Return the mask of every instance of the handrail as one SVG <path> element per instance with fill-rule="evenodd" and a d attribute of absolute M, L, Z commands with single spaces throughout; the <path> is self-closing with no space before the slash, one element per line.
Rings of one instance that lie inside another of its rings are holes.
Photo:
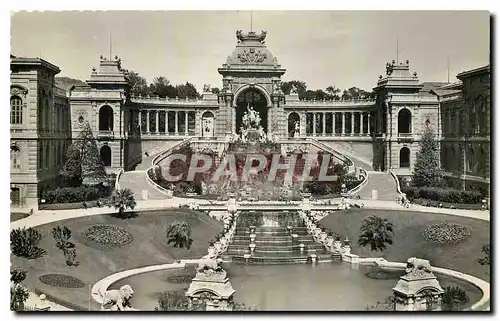
<path fill-rule="evenodd" d="M 364 178 L 362 182 L 347 192 L 347 194 L 352 195 L 358 192 L 368 183 L 368 174 L 365 169 L 361 168 L 360 167 L 361 176 Z"/>
<path fill-rule="evenodd" d="M 115 180 L 115 190 L 119 190 L 121 189 L 120 187 L 119 180 L 124 171 L 125 170 L 121 169 L 120 170 L 117 174 Z"/>
<path fill-rule="evenodd" d="M 401 196 L 405 195 L 406 194 L 402 192 L 401 189 L 399 180 L 395 174 L 392 170 L 389 170 L 390 174 L 392 175 L 396 182 L 397 188 L 397 193 Z"/>

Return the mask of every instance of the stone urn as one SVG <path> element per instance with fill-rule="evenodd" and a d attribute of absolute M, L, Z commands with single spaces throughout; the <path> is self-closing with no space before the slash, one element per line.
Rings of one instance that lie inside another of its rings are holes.
<path fill-rule="evenodd" d="M 293 231 L 293 227 L 289 225 L 290 226 L 287 226 L 288 233 L 290 233 L 290 235 Z"/>
<path fill-rule="evenodd" d="M 317 260 L 317 256 L 316 254 L 311 254 L 311 256 L 310 254 L 311 262 L 313 265 L 316 264 Z"/>
<path fill-rule="evenodd" d="M 291 235 L 292 237 L 292 243 L 295 243 L 295 245 L 298 241 L 298 234 L 293 234 Z"/>
<path fill-rule="evenodd" d="M 220 252 L 221 248 L 221 244 L 220 241 L 218 241 L 214 243 L 214 247 L 217 252 Z"/>
<path fill-rule="evenodd" d="M 255 249 L 256 245 L 255 243 L 251 243 L 250 245 L 249 243 L 250 252 L 253 253 Z"/>
<path fill-rule="evenodd" d="M 252 256 L 249 254 L 244 254 L 245 263 L 248 264 L 249 258 Z"/>
<path fill-rule="evenodd" d="M 255 242 L 256 234 L 250 234 L 250 239 L 253 244 L 254 240 Z"/>
<path fill-rule="evenodd" d="M 252 234 L 256 233 L 255 232 L 256 227 L 254 226 L 250 226 L 249 229 L 250 229 L 250 233 Z"/>
<path fill-rule="evenodd" d="M 300 245 L 299 243 L 300 253 L 303 254 L 304 252 L 305 245 L 301 243 Z"/>

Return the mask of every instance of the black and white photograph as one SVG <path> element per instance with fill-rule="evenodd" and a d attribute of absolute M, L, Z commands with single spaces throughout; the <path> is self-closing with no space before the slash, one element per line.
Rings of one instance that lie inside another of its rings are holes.
<path fill-rule="evenodd" d="M 10 15 L 10 137 L 3 140 L 10 145 L 10 310 L 17 312 L 53 311 L 105 312 L 167 311 L 280 312 L 492 312 L 490 245 L 493 231 L 490 220 L 493 196 L 491 65 L 493 14 L 487 10 L 378 10 L 284 10 L 279 10 L 130 10 L 62 10 L 12 11 Z"/>

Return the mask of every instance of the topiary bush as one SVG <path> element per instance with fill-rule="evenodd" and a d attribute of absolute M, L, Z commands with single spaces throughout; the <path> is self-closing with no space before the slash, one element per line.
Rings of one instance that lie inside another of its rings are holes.
<path fill-rule="evenodd" d="M 47 274 L 39 277 L 39 279 L 42 283 L 50 285 L 55 287 L 70 288 L 81 288 L 85 286 L 85 283 L 79 279 L 75 277 L 64 274 Z"/>
<path fill-rule="evenodd" d="M 444 292 L 442 298 L 442 311 L 454 311 L 461 310 L 459 309 L 470 300 L 465 290 L 457 286 L 448 286 L 444 288 Z"/>
<path fill-rule="evenodd" d="M 472 234 L 470 227 L 455 223 L 443 222 L 439 223 L 430 225 L 425 228 L 422 233 L 423 237 L 428 240 L 436 243 L 444 245 L 449 244 L 455 244 L 460 242 L 464 240 Z"/>
<path fill-rule="evenodd" d="M 129 232 L 122 228 L 115 225 L 93 225 L 86 230 L 83 234 L 83 237 L 87 240 L 101 245 L 116 246 L 123 246 L 128 244 L 133 241 L 133 237 Z"/>
<path fill-rule="evenodd" d="M 10 235 L 11 249 L 12 253 L 17 256 L 30 259 L 35 259 L 44 255 L 46 251 L 38 246 L 39 243 L 42 237 L 42 234 L 36 230 L 32 228 L 18 228 L 11 231 Z"/>

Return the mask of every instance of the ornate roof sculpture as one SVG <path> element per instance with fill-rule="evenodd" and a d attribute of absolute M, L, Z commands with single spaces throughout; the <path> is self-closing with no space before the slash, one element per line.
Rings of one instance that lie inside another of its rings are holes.
<path fill-rule="evenodd" d="M 267 71 L 283 75 L 285 70 L 281 68 L 277 60 L 269 50 L 265 42 L 267 31 L 262 31 L 259 33 L 252 31 L 246 33 L 241 30 L 237 30 L 236 33 L 237 43 L 236 47 L 219 70 L 220 73 L 225 74 L 232 71 L 245 70 L 246 72 L 254 70 L 259 71 Z"/>
<path fill-rule="evenodd" d="M 387 62 L 385 68 L 386 70 L 384 75 L 379 76 L 379 80 L 375 89 L 383 87 L 400 88 L 413 89 L 416 93 L 422 87 L 419 83 L 419 80 L 416 72 L 412 73 L 410 72 L 409 61 L 407 59 L 405 63 L 398 63 L 394 60 L 391 62 Z"/>

